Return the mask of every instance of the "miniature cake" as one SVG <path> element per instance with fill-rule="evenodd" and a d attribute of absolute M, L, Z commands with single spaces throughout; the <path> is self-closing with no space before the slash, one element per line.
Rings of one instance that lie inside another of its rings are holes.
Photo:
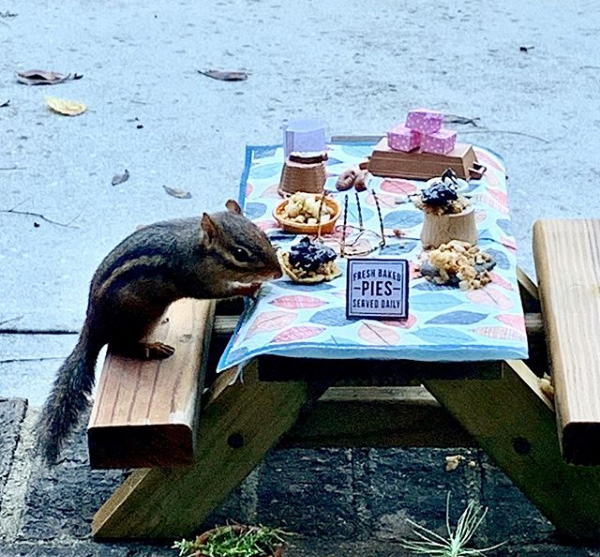
<path fill-rule="evenodd" d="M 333 249 L 322 244 L 312 241 L 307 237 L 303 237 L 299 243 L 291 247 L 289 252 L 277 252 L 282 269 L 294 282 L 303 283 L 317 283 L 325 281 L 329 281 L 341 275 L 342 272 L 335 262 L 337 255 Z"/>

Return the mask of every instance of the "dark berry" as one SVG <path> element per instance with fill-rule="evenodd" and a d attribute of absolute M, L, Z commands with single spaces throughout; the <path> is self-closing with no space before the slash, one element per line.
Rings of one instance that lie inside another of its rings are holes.
<path fill-rule="evenodd" d="M 422 192 L 421 196 L 424 204 L 433 207 L 444 207 L 450 202 L 458 199 L 458 194 L 454 187 L 444 182 L 436 182 Z"/>
<path fill-rule="evenodd" d="M 334 260 L 337 256 L 334 250 L 329 247 L 313 243 L 308 237 L 303 237 L 299 243 L 291 247 L 289 256 L 289 260 L 292 266 L 303 269 L 307 271 L 316 271 L 321 265 Z"/>

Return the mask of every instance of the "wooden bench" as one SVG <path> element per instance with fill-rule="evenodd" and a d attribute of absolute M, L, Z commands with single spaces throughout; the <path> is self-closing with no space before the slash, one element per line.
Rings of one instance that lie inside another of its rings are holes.
<path fill-rule="evenodd" d="M 600 220 L 541 220 L 534 224 L 534 252 L 544 324 L 546 328 L 553 383 L 555 387 L 556 408 L 564 458 L 570 463 L 584 465 L 600 465 Z"/>
<path fill-rule="evenodd" d="M 199 413 L 200 392 L 203 386 L 205 366 L 213 321 L 215 303 L 210 301 L 185 299 L 171 305 L 151 335 L 151 340 L 159 340 L 176 348 L 176 356 L 165 360 L 141 361 L 127 359 L 112 353 L 109 348 L 100 379 L 88 429 L 89 456 L 91 468 L 136 468 L 192 464 L 193 460 Z"/>
<path fill-rule="evenodd" d="M 153 334 L 155 339 L 175 343 L 185 338 L 171 359 L 149 369 L 146 364 L 118 360 L 108 354 L 90 424 L 90 451 L 93 466 L 147 467 L 133 471 L 97 513 L 92 526 L 95 539 L 136 538 L 174 538 L 193 534 L 212 511 L 238 486 L 272 448 L 279 445 L 302 447 L 334 446 L 353 447 L 443 447 L 480 445 L 562 533 L 580 539 L 600 539 L 600 468 L 569 466 L 561 456 L 554 407 L 541 391 L 537 375 L 547 370 L 546 351 L 537 288 L 522 272 L 518 272 L 532 357 L 526 362 L 513 361 L 435 365 L 412 362 L 351 365 L 346 361 L 313 362 L 319 374 L 304 374 L 289 360 L 258 358 L 244 369 L 243 381 L 235 381 L 237 370 L 228 370 L 208 381 L 201 398 L 191 379 L 195 375 L 200 385 L 205 374 L 194 362 L 205 361 L 209 335 L 214 330 L 212 352 L 220 352 L 237 319 L 217 313 L 212 327 L 212 315 L 201 302 L 185 300 L 169 309 L 169 321 Z M 173 394 L 180 379 L 186 382 L 188 397 L 177 397 Z M 174 416 L 186 416 L 178 422 L 186 434 L 171 435 Z M 364 366 L 378 365 L 377 372 L 364 373 Z M 173 374 L 170 379 L 159 377 L 158 371 Z M 190 412 L 195 399 L 196 412 Z M 115 389 L 124 393 L 115 397 Z"/>

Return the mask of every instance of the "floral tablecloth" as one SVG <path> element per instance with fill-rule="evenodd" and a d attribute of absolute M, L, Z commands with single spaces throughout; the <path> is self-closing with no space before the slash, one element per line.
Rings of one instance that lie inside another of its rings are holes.
<path fill-rule="evenodd" d="M 498 155 L 481 148 L 475 148 L 478 159 L 489 168 L 481 180 L 470 180 L 466 194 L 475 206 L 480 248 L 493 255 L 497 263 L 492 273 L 492 283 L 479 290 L 463 291 L 452 287 L 435 285 L 418 275 L 414 268 L 422 249 L 419 237 L 424 215 L 407 200 L 407 195 L 417 192 L 423 181 L 371 178 L 368 191 L 360 194 L 360 206 L 366 230 L 377 232 L 381 228 L 371 188 L 375 190 L 381 207 L 386 234 L 386 246 L 372 253 L 369 257 L 407 258 L 411 267 L 409 295 L 410 317 L 406 320 L 347 320 L 345 308 L 346 275 L 318 285 L 298 285 L 285 278 L 264 285 L 256 301 L 249 303 L 219 363 L 219 370 L 226 369 L 260 355 L 271 354 L 300 358 L 365 359 L 405 359 L 425 361 L 464 361 L 527 358 L 527 340 L 516 276 L 516 246 L 511 231 L 503 161 Z M 264 229 L 275 244 L 284 248 L 298 241 L 299 237 L 283 234 L 272 217 L 272 210 L 281 199 L 277 192 L 284 157 L 282 147 L 247 147 L 246 163 L 240 186 L 240 199 L 246 215 Z M 336 177 L 344 170 L 362 160 L 372 152 L 373 144 L 330 144 L 326 189 L 334 192 Z M 362 234 L 354 248 L 367 250 L 380 241 L 375 234 Z M 348 208 L 348 223 L 357 225 L 358 217 L 355 193 L 350 193 Z M 327 243 L 340 248 L 342 218 Z M 335 197 L 343 208 L 345 193 L 336 192 Z M 402 229 L 404 236 L 396 239 L 393 229 Z M 345 271 L 346 259 L 338 259 L 339 266 Z"/>

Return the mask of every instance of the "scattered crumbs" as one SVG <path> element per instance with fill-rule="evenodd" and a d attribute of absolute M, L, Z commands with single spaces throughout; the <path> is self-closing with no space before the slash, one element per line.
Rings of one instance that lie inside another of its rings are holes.
<path fill-rule="evenodd" d="M 461 455 L 453 455 L 444 457 L 446 462 L 445 467 L 446 472 L 450 472 L 455 470 L 459 467 L 460 463 L 464 461 L 465 457 Z"/>

